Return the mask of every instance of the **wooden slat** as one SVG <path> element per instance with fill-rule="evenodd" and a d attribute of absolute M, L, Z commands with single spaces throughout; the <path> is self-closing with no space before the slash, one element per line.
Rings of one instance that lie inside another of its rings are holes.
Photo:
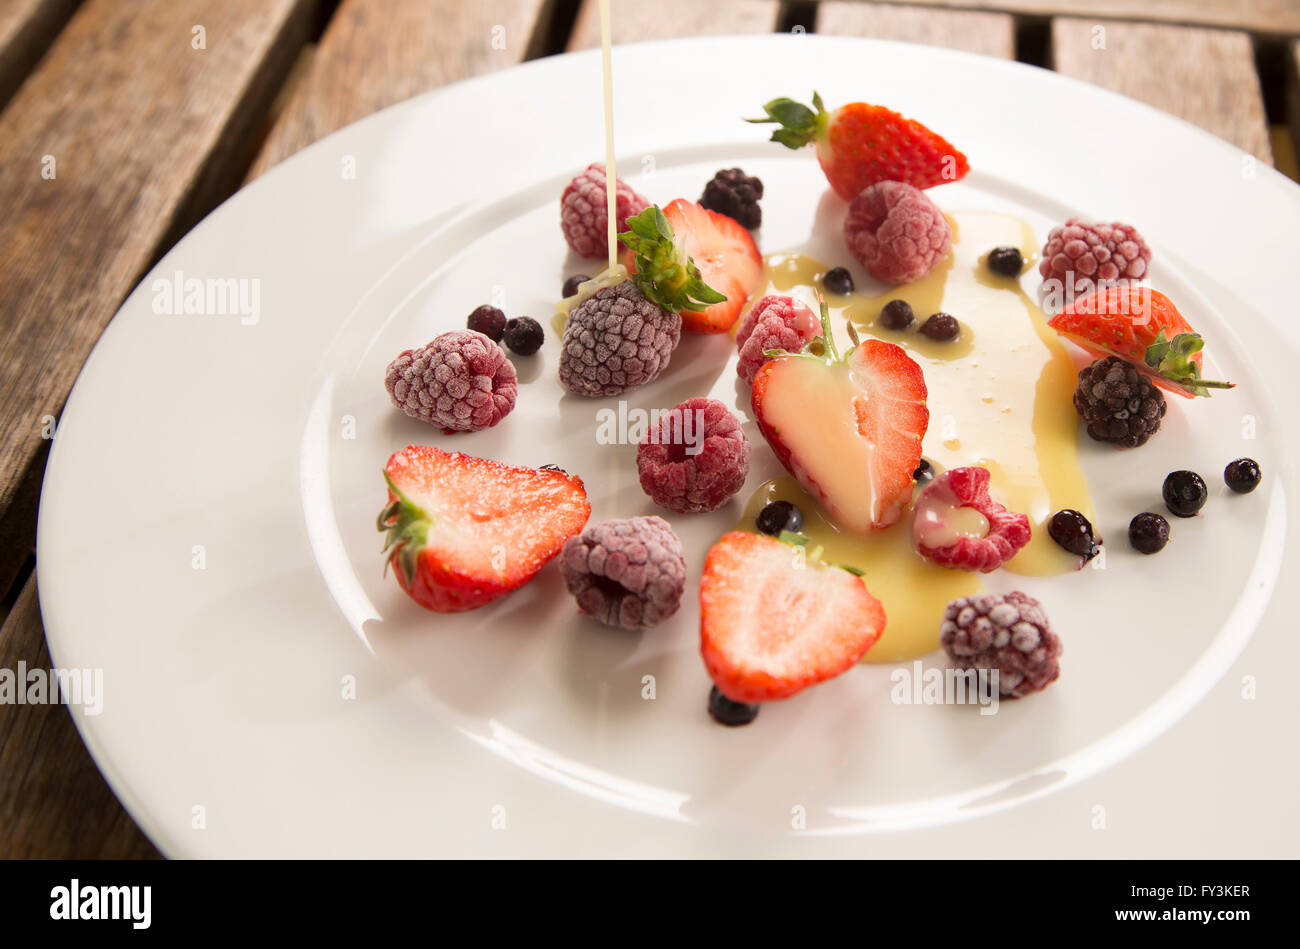
<path fill-rule="evenodd" d="M 7 102 L 72 13 L 80 0 L 3 0 L 0 4 L 0 109 Z"/>
<path fill-rule="evenodd" d="M 1015 54 L 1015 22 L 1011 15 L 970 11 L 938 10 L 922 7 L 834 0 L 818 4 L 815 30 L 819 34 L 870 37 L 952 48 L 1010 60 Z"/>
<path fill-rule="evenodd" d="M 614 44 L 700 35 L 746 34 L 772 32 L 778 27 L 781 5 L 775 0 L 640 0 L 611 0 L 611 37 Z M 583 0 L 568 44 L 571 50 L 589 49 L 601 45 L 598 0 Z"/>
<path fill-rule="evenodd" d="M 1287 81 L 1286 108 L 1292 145 L 1291 154 L 1293 158 L 1300 154 L 1300 39 L 1291 43 L 1287 60 Z M 1293 176 L 1300 178 L 1300 171 Z"/>
<path fill-rule="evenodd" d="M 997 11 L 1036 16 L 1070 16 L 1082 18 L 1106 18 L 1235 28 L 1257 33 L 1275 35 L 1300 34 L 1300 4 L 1293 0 L 898 0 L 912 5 Z"/>
<path fill-rule="evenodd" d="M 120 859 L 155 857 L 159 854 L 120 805 L 85 750 L 65 705 L 0 704 L 0 858 L 95 858 Z M 32 575 L 0 631 L 0 667 L 16 671 L 21 660 L 28 669 L 50 669 L 51 663 L 42 630 L 36 592 L 36 577 Z"/>
<path fill-rule="evenodd" d="M 249 174 L 250 179 L 322 137 L 391 104 L 448 83 L 517 64 L 536 52 L 535 37 L 553 5 L 543 0 L 413 0 L 345 0 L 334 15 L 306 72 L 271 132 Z"/>
<path fill-rule="evenodd" d="M 1194 123 L 1271 165 L 1272 157 L 1262 96 L 1251 39 L 1242 32 L 1060 17 L 1052 22 L 1051 49 L 1055 70 L 1138 99 Z"/>

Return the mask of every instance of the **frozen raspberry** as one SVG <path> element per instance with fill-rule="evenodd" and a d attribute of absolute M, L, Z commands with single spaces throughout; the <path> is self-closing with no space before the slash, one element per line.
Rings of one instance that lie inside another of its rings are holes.
<path fill-rule="evenodd" d="M 511 411 L 516 401 L 517 381 L 516 370 L 499 346 L 482 333 L 460 329 L 442 334 L 422 348 L 405 351 L 390 363 L 386 372 L 385 385 L 395 406 L 409 416 L 440 426 L 445 433 L 477 431 L 495 425 Z"/>
<path fill-rule="evenodd" d="M 950 469 L 939 476 L 921 492 L 916 501 L 913 533 L 919 552 L 932 561 L 942 566 L 970 571 L 991 572 L 1004 564 L 1030 540 L 1032 528 L 1026 515 L 1009 511 L 990 497 L 988 488 L 990 476 L 986 468 L 972 466 Z M 959 507 L 968 507 L 980 512 L 988 522 L 988 532 L 982 537 L 964 535 L 952 539 L 954 532 L 948 530 L 943 517 L 945 513 Z"/>
<path fill-rule="evenodd" d="M 844 236 L 849 252 L 873 277 L 886 283 L 897 285 L 915 281 L 929 273 L 949 252 L 951 245 L 951 229 L 941 211 L 924 192 L 908 184 L 895 181 L 881 181 L 866 188 L 850 203 L 844 226 Z"/>
<path fill-rule="evenodd" d="M 559 555 L 559 564 L 567 588 L 576 599 L 581 610 L 606 624 L 630 629 L 658 625 L 677 611 L 684 588 L 686 567 L 679 539 L 665 520 L 655 515 L 610 521 L 586 527 L 580 535 L 569 538 Z"/>
<path fill-rule="evenodd" d="M 605 165 L 598 162 L 593 163 L 566 186 L 561 199 L 561 225 L 567 243 L 574 252 L 585 258 L 599 258 L 607 255 L 607 205 Z M 616 225 L 619 232 L 627 229 L 627 219 L 644 211 L 650 204 L 620 179 L 617 186 Z"/>
<path fill-rule="evenodd" d="M 790 297 L 771 295 L 758 300 L 746 314 L 737 332 L 737 344 L 740 356 L 737 366 L 738 373 L 748 384 L 767 358 L 765 350 L 778 349 L 797 352 L 808 342 L 819 335 L 821 331 L 819 320 L 808 307 Z"/>
<path fill-rule="evenodd" d="M 649 301 L 630 280 L 598 291 L 571 312 L 565 325 L 559 369 L 560 381 L 570 391 L 580 396 L 595 397 L 615 395 L 654 380 L 667 365 L 680 339 L 681 319 L 679 314 L 667 312 Z"/>
<path fill-rule="evenodd" d="M 638 447 L 637 466 L 642 489 L 660 506 L 679 513 L 695 513 L 715 510 L 742 488 L 748 472 L 748 442 L 738 420 L 720 401 L 698 397 L 683 402 L 668 412 L 645 435 Z"/>
<path fill-rule="evenodd" d="M 1050 624 L 1039 602 L 1023 593 L 1015 591 L 1004 595 L 985 593 L 957 599 L 948 604 L 940 629 L 941 644 L 956 668 L 986 672 L 996 670 L 998 689 L 1002 697 L 1019 698 L 1042 689 L 1059 677 L 1059 659 L 1062 649 L 1059 637 L 1051 631 Z"/>
<path fill-rule="evenodd" d="M 1051 230 L 1041 255 L 1039 271 L 1044 281 L 1059 280 L 1061 293 L 1065 302 L 1087 296 L 1099 289 L 1138 282 L 1146 275 L 1151 258 L 1151 251 L 1138 231 L 1129 225 L 1119 223 L 1093 224 L 1073 216 L 1066 223 Z"/>

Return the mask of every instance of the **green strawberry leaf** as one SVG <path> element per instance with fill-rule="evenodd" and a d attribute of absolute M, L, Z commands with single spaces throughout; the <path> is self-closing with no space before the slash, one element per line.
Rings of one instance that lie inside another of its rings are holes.
<path fill-rule="evenodd" d="M 1144 355 L 1144 364 L 1163 378 L 1178 385 L 1195 396 L 1209 397 L 1211 388 L 1227 389 L 1235 387 L 1233 383 L 1201 379 L 1200 368 L 1190 357 L 1204 348 L 1204 339 L 1198 333 L 1179 333 L 1171 340 L 1167 339 L 1165 329 L 1161 328 L 1154 340 L 1147 348 Z"/>
<path fill-rule="evenodd" d="M 764 105 L 764 117 L 744 120 L 756 124 L 774 123 L 781 127 L 773 131 L 770 140 L 778 142 L 792 149 L 800 148 L 817 138 L 824 130 L 828 117 L 819 94 L 813 91 L 813 109 L 789 98 L 777 98 Z"/>
<path fill-rule="evenodd" d="M 633 251 L 635 271 L 631 278 L 637 287 L 652 303 L 669 312 L 685 310 L 699 312 L 714 304 L 724 302 L 727 297 L 706 284 L 697 265 L 690 256 L 683 261 L 675 242 L 672 226 L 658 206 L 651 206 L 637 216 L 627 219 L 628 230 L 618 234 L 618 240 Z"/>

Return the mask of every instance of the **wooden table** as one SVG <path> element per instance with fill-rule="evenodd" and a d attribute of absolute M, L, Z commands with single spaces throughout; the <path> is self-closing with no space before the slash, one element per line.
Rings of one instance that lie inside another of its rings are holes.
<path fill-rule="evenodd" d="M 459 79 L 599 43 L 596 0 L 0 0 L 0 385 L 0 591 L 9 591 L 0 612 L 0 668 L 49 666 L 36 591 L 34 548 L 37 500 L 50 437 L 77 372 L 121 301 L 168 247 L 233 190 L 304 146 L 384 106 Z M 1027 61 L 1127 94 L 1198 124 L 1295 178 L 1300 118 L 1300 3 L 1290 0 L 916 0 L 910 5 L 842 0 L 658 0 L 654 4 L 614 0 L 616 42 L 709 33 L 726 34 L 793 30 L 896 39 Z M 107 789 L 62 706 L 0 706 L 0 857 L 146 857 L 158 855 Z M 1149 22 L 1136 22 L 1127 11 L 1137 8 Z"/>

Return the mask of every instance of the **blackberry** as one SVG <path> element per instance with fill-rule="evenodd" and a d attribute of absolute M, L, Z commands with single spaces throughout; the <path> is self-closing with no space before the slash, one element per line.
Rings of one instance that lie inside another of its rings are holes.
<path fill-rule="evenodd" d="M 467 329 L 481 333 L 495 342 L 500 342 L 507 322 L 505 315 L 500 309 L 490 305 L 481 305 L 471 312 L 467 320 Z"/>
<path fill-rule="evenodd" d="M 823 285 L 828 292 L 843 295 L 852 294 L 856 288 L 851 274 L 845 267 L 836 267 L 827 271 L 822 278 Z"/>
<path fill-rule="evenodd" d="M 896 299 L 888 302 L 883 308 L 878 319 L 881 325 L 888 329 L 898 331 L 905 329 L 912 324 L 915 318 L 913 309 L 905 300 Z"/>
<path fill-rule="evenodd" d="M 1024 259 L 1018 248 L 1007 246 L 1000 246 L 989 252 L 986 261 L 988 268 L 995 273 L 1009 277 L 1016 277 L 1020 275 L 1024 265 Z"/>
<path fill-rule="evenodd" d="M 1086 517 L 1076 510 L 1064 509 L 1055 513 L 1048 523 L 1048 533 L 1057 544 L 1068 552 L 1089 560 L 1100 552 L 1101 541 L 1094 536 L 1093 527 Z"/>
<path fill-rule="evenodd" d="M 565 280 L 562 289 L 562 297 L 567 298 L 577 295 L 580 284 L 591 280 L 589 276 L 582 274 L 576 274 Z"/>
<path fill-rule="evenodd" d="M 935 475 L 935 471 L 931 463 L 923 457 L 913 474 L 913 479 L 918 484 L 924 484 L 934 479 Z"/>
<path fill-rule="evenodd" d="M 763 185 L 760 179 L 748 176 L 739 168 L 719 170 L 705 188 L 699 203 L 702 207 L 730 217 L 746 228 L 752 230 L 760 227 L 762 217 L 759 202 L 763 195 Z"/>
<path fill-rule="evenodd" d="M 529 317 L 515 317 L 506 322 L 503 335 L 505 343 L 509 348 L 519 355 L 528 356 L 537 352 L 543 344 L 544 334 L 542 327 L 537 321 Z"/>
<path fill-rule="evenodd" d="M 713 686 L 709 694 L 708 709 L 711 716 L 720 724 L 727 726 L 741 726 L 751 723 L 758 715 L 761 706 L 754 704 L 748 704 L 736 702 L 725 696 L 717 687 Z"/>
<path fill-rule="evenodd" d="M 1018 590 L 1007 594 L 984 593 L 954 600 L 947 605 L 940 628 L 940 642 L 955 668 L 975 671 L 982 680 L 996 670 L 999 693 L 1004 698 L 1021 697 L 1041 690 L 1058 678 L 1062 646 L 1039 602 Z"/>
<path fill-rule="evenodd" d="M 1180 470 L 1171 473 L 1166 477 L 1162 489 L 1162 495 L 1165 503 L 1170 512 L 1180 517 L 1193 517 L 1204 505 L 1208 495 L 1206 484 L 1197 473 L 1187 470 Z"/>
<path fill-rule="evenodd" d="M 1169 540 L 1170 530 L 1168 521 L 1158 514 L 1144 512 L 1137 515 L 1131 520 L 1128 530 L 1128 534 L 1131 546 L 1143 554 L 1153 554 L 1164 548 Z"/>
<path fill-rule="evenodd" d="M 1167 409 L 1163 393 L 1133 365 L 1117 357 L 1112 356 L 1098 360 L 1080 371 L 1074 398 L 1074 406 L 1085 422 L 1089 436 L 1096 440 L 1127 447 L 1136 447 L 1145 443 L 1159 428 Z"/>
<path fill-rule="evenodd" d="M 1225 468 L 1224 475 L 1225 482 L 1232 491 L 1239 494 L 1251 493 L 1261 481 L 1262 475 L 1258 463 L 1249 458 L 1241 458 L 1232 462 Z"/>
<path fill-rule="evenodd" d="M 768 503 L 759 513 L 756 519 L 757 528 L 761 533 L 773 536 L 779 536 L 782 531 L 798 532 L 802 526 L 803 522 L 802 514 L 799 508 L 791 502 L 781 500 Z"/>
<path fill-rule="evenodd" d="M 922 324 L 919 330 L 922 334 L 935 341 L 944 342 L 956 339 L 960 333 L 960 326 L 956 318 L 949 314 L 940 312 L 932 315 Z"/>

